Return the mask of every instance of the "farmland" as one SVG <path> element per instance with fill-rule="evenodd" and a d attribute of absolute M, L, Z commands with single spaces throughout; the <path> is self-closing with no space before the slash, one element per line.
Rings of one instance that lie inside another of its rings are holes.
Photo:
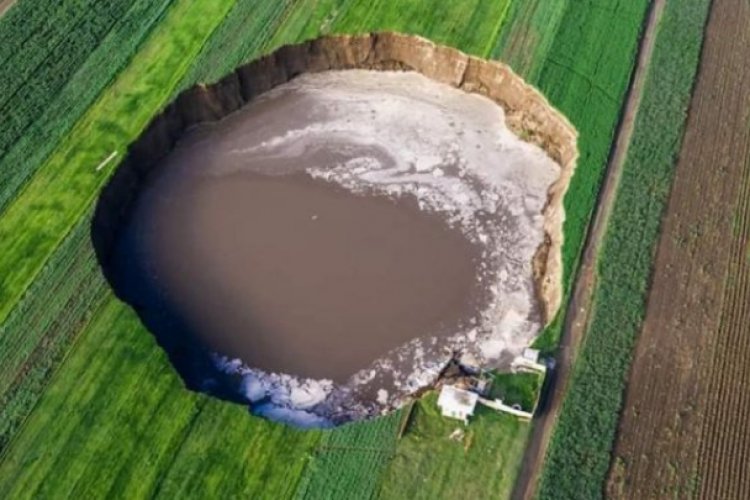
<path fill-rule="evenodd" d="M 5 52 L 0 59 L 26 70 L 18 73 L 10 72 L 3 82 L 2 114 L 4 123 L 0 140 L 0 169 L 3 173 L 0 183 L 0 210 L 4 209 L 23 184 L 43 162 L 54 146 L 72 127 L 103 89 L 125 65 L 137 50 L 143 40 L 161 19 L 170 1 L 152 2 L 143 1 L 111 9 L 103 8 L 92 16 L 85 16 L 74 25 L 56 22 L 55 27 L 64 29 L 53 46 L 51 35 L 42 29 L 47 16 L 45 6 L 34 7 L 34 15 L 24 11 L 31 2 L 24 2 L 0 20 L 0 33 L 3 25 L 14 23 L 16 14 L 23 19 L 23 32 L 1 44 Z M 39 55 L 40 61 L 29 58 L 20 44 L 42 48 L 37 41 L 40 36 L 52 47 L 49 53 Z M 79 10 L 80 6 L 72 2 L 61 9 Z"/>
<path fill-rule="evenodd" d="M 93 202 L 117 162 L 98 172 L 95 167 L 115 150 L 121 155 L 151 119 L 176 93 L 198 81 L 213 81 L 237 65 L 281 45 L 329 33 L 393 30 L 415 33 L 479 56 L 503 59 L 544 92 L 579 130 L 580 161 L 565 202 L 564 290 L 569 294 L 627 88 L 648 1 L 605 0 L 592 4 L 567 0 L 532 0 L 370 2 L 362 0 L 237 1 L 89 2 L 47 2 L 23 0 L 0 19 L 1 107 L 5 124 L 0 137 L 0 444 L 0 497 L 109 496 L 320 498 L 361 494 L 365 497 L 508 496 L 531 428 L 505 415 L 482 411 L 461 437 L 449 438 L 457 426 L 436 415 L 433 394 L 392 416 L 331 431 L 300 431 L 251 417 L 244 408 L 185 391 L 164 354 L 130 309 L 113 296 L 99 271 L 88 234 Z M 658 219 L 669 188 L 671 161 L 682 133 L 667 137 L 653 134 L 683 118 L 698 51 L 706 0 L 689 0 L 682 9 L 670 1 L 663 29 L 691 28 L 675 38 L 689 47 L 675 63 L 668 59 L 674 48 L 662 40 L 656 53 L 667 81 L 653 76 L 646 91 L 657 120 L 642 119 L 634 149 L 650 156 L 656 147 L 664 177 L 654 188 L 658 202 L 635 221 L 625 213 L 632 200 L 624 196 L 612 219 L 612 242 L 603 255 L 600 294 L 616 284 L 625 309 L 606 322 L 595 320 L 582 357 L 584 364 L 577 372 L 546 477 L 573 478 L 582 470 L 581 455 L 557 455 L 572 425 L 581 424 L 574 412 L 580 392 L 620 394 L 634 333 L 615 346 L 613 377 L 592 390 L 586 383 L 587 368 L 599 375 L 603 358 L 595 349 L 611 349 L 614 328 L 635 328 L 650 263 L 649 247 L 658 235 Z M 607 429 L 593 440 L 597 465 L 583 492 L 602 488 L 619 400 L 607 399 L 602 409 Z M 634 155 L 621 192 L 642 190 L 647 161 Z M 617 233 L 626 234 L 644 219 L 646 233 L 633 246 L 621 245 Z M 540 340 L 539 347 L 554 352 L 562 323 L 558 319 Z M 640 264 L 625 278 L 605 272 L 622 268 L 636 254 Z M 746 216 L 739 215 L 735 253 L 739 252 Z M 674 84 L 664 113 L 657 107 Z M 19 46 L 35 47 L 22 58 Z"/>
<path fill-rule="evenodd" d="M 687 107 L 698 62 L 708 5 L 704 0 L 677 4 L 668 2 L 665 8 L 632 138 L 598 263 L 597 282 L 588 332 L 572 376 L 570 385 L 549 450 L 540 488 L 540 496 L 546 498 L 584 493 L 587 497 L 598 497 L 603 490 L 631 353 L 643 315 L 654 246 L 658 240 L 661 217 L 670 191 L 675 156 L 680 146 Z M 680 57 L 675 57 L 675 47 L 681 47 Z"/>
<path fill-rule="evenodd" d="M 747 257 L 748 179 L 750 172 L 750 88 L 746 63 L 750 47 L 750 5 L 742 1 L 714 2 L 707 27 L 701 66 L 691 104 L 686 133 L 674 175 L 674 186 L 658 247 L 652 286 L 646 308 L 645 319 L 634 356 L 608 484 L 611 495 L 662 496 L 699 496 L 703 498 L 745 498 L 750 493 L 746 468 L 748 445 L 746 418 L 747 399 L 748 265 Z"/>

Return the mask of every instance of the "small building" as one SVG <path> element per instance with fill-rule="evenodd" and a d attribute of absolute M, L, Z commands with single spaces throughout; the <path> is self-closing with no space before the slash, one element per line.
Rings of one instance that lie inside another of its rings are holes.
<path fill-rule="evenodd" d="M 450 385 L 444 385 L 441 390 L 437 404 L 441 411 L 443 416 L 461 420 L 466 424 L 469 417 L 473 416 L 476 405 L 479 398 L 478 394 Z"/>
<path fill-rule="evenodd" d="M 511 368 L 514 373 L 521 372 L 527 372 L 531 371 L 545 373 L 547 369 L 546 365 L 540 361 L 540 354 L 539 350 L 531 348 L 525 348 L 521 356 L 518 356 L 512 361 Z"/>
<path fill-rule="evenodd" d="M 525 348 L 522 355 L 524 359 L 525 359 L 533 363 L 539 363 L 539 357 L 540 353 L 539 350 L 531 348 Z"/>

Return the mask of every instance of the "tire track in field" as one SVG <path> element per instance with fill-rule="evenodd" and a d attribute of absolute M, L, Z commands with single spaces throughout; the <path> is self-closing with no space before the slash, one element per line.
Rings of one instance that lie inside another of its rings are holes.
<path fill-rule="evenodd" d="M 613 207 L 617 188 L 634 128 L 636 114 L 640 105 L 649 65 L 653 52 L 658 27 L 666 5 L 666 0 L 653 0 L 645 17 L 635 68 L 632 74 L 621 117 L 592 222 L 587 233 L 584 252 L 578 271 L 573 293 L 567 305 L 557 361 L 543 411 L 534 421 L 534 426 L 511 498 L 520 499 L 534 497 L 549 443 L 564 397 L 576 353 L 588 326 L 596 278 L 597 258 L 603 240 L 608 219 Z"/>

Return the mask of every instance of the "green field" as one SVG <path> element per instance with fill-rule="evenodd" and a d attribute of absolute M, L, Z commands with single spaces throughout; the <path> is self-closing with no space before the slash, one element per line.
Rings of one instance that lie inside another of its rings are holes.
<path fill-rule="evenodd" d="M 54 23 L 58 26 L 69 30 L 37 66 L 22 47 L 40 48 L 52 43 L 49 37 L 39 44 L 38 37 L 50 34 L 43 30 L 35 31 L 28 36 L 7 37 L 9 41 L 2 46 L 13 54 L 0 59 L 16 68 L 25 68 L 28 72 L 3 72 L 15 78 L 4 83 L 15 88 L 15 92 L 0 92 L 4 97 L 0 115 L 4 118 L 0 139 L 0 212 L 4 209 L 65 135 L 104 89 L 130 60 L 151 31 L 162 19 L 171 0 L 152 1 L 138 0 L 127 7 L 127 2 L 119 2 L 110 10 L 108 6 L 100 7 L 95 16 L 84 16 L 78 24 Z M 8 23 L 13 23 L 14 14 L 22 16 L 24 31 L 42 24 L 49 16 L 44 2 L 38 2 L 31 14 L 24 12 L 27 4 L 23 3 L 0 19 L 0 32 L 11 34 L 12 30 L 2 28 Z M 80 2 L 66 2 L 65 7 L 79 8 Z M 66 57 L 59 57 L 57 52 L 63 53 Z"/>
<path fill-rule="evenodd" d="M 490 398 L 495 399 L 501 399 L 507 406 L 519 405 L 521 410 L 532 413 L 535 409 L 540 396 L 545 375 L 537 372 L 522 372 L 515 374 L 502 373 L 494 376 L 493 379 L 490 394 Z"/>
<path fill-rule="evenodd" d="M 98 164 L 115 150 L 121 159 L 127 146 L 176 93 L 198 81 L 213 81 L 237 65 L 283 44 L 324 34 L 395 30 L 419 34 L 477 55 L 507 60 L 551 99 L 579 128 L 581 159 L 565 203 L 565 290 L 569 291 L 631 72 L 647 0 L 602 0 L 596 4 L 571 0 L 480 0 L 457 2 L 434 0 L 366 1 L 362 0 L 208 1 L 116 2 L 86 9 L 87 1 L 66 3 L 20 0 L 0 21 L 1 89 L 4 109 L 10 109 L 0 144 L 0 453 L 0 498 L 89 497 L 325 498 L 370 497 L 504 497 L 511 490 L 530 428 L 508 416 L 482 411 L 460 440 L 449 438 L 457 426 L 436 414 L 433 395 L 416 404 L 412 412 L 329 431 L 299 431 L 251 417 L 245 408 L 186 391 L 165 356 L 131 310 L 113 296 L 100 273 L 89 238 L 89 218 L 99 190 L 116 167 L 116 161 L 97 172 Z M 540 345 L 554 350 L 559 328 L 550 328 Z M 61 68 L 59 50 L 69 60 Z M 35 52 L 18 56 L 32 44 Z"/>
<path fill-rule="evenodd" d="M 659 236 L 659 227 L 671 188 L 675 162 L 680 147 L 695 74 L 697 69 L 710 0 L 686 0 L 682 2 L 668 2 L 664 12 L 630 146 L 599 260 L 597 286 L 594 299 L 594 308 L 586 338 L 578 358 L 548 454 L 539 493 L 540 498 L 580 497 L 595 498 L 603 493 L 632 351 L 644 315 L 654 252 Z"/>

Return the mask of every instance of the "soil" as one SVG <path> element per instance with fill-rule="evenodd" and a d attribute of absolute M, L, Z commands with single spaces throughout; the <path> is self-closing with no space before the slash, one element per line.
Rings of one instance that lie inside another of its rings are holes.
<path fill-rule="evenodd" d="M 555 368 L 550 375 L 544 400 L 541 404 L 534 421 L 534 427 L 512 495 L 513 499 L 533 498 L 549 442 L 565 393 L 571 369 L 575 360 L 576 352 L 586 332 L 596 281 L 596 271 L 597 259 L 625 161 L 637 111 L 640 104 L 648 67 L 653 51 L 656 33 L 664 8 L 666 0 L 656 0 L 651 7 L 640 43 L 637 65 L 632 76 L 620 122 L 593 220 L 588 232 L 583 256 L 576 280 L 573 295 L 568 304 Z"/>
<path fill-rule="evenodd" d="M 747 255 L 750 213 L 750 71 L 750 4 L 745 0 L 725 0 L 712 4 L 703 50 L 702 60 L 666 218 L 663 224 L 645 322 L 636 347 L 618 433 L 607 493 L 613 497 L 642 498 L 684 497 L 717 498 L 750 498 L 750 472 L 746 466 L 750 447 L 750 428 L 747 424 L 747 413 L 750 408 L 749 332 L 750 306 L 750 272 Z"/>

